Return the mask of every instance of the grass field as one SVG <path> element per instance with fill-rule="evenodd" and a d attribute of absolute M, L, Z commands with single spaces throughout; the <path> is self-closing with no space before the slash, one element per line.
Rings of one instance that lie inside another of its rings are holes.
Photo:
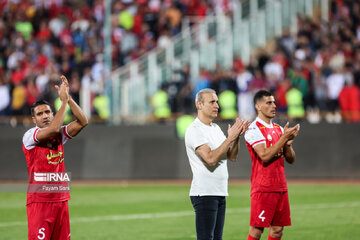
<path fill-rule="evenodd" d="M 126 240 L 180 240 L 195 239 L 194 214 L 188 195 L 189 188 L 188 184 L 141 184 L 131 185 L 111 184 L 89 184 L 85 185 L 73 184 L 71 193 L 72 199 L 69 203 L 71 224 L 71 234 L 73 240 L 97 239 Z M 360 239 L 360 184 L 333 184 L 311 183 L 302 184 L 289 182 L 289 192 L 293 226 L 286 228 L 283 239 L 300 240 L 325 240 Z M 0 193 L 0 240 L 18 240 L 27 239 L 26 206 L 25 208 L 26 195 L 22 193 Z M 230 195 L 227 199 L 227 210 L 224 231 L 224 240 L 237 240 L 246 239 L 249 219 L 249 184 L 230 184 L 229 189 Z M 261 238 L 267 240 L 267 230 Z"/>

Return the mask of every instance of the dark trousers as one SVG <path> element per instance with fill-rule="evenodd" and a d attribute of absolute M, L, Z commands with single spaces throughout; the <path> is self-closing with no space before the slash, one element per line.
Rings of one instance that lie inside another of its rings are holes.
<path fill-rule="evenodd" d="M 197 240 L 222 240 L 223 229 L 225 220 L 226 198 L 223 196 L 190 196 L 191 201 L 195 211 L 196 220 L 196 224 Z"/>

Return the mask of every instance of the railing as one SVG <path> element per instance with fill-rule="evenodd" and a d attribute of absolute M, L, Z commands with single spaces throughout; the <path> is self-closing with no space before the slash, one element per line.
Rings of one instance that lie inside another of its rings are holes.
<path fill-rule="evenodd" d="M 289 28 L 291 33 L 297 33 L 297 15 L 313 16 L 315 10 L 319 10 L 322 19 L 328 21 L 328 0 L 247 0 L 241 2 L 235 1 L 232 20 L 226 16 L 211 16 L 204 18 L 185 18 L 182 23 L 182 30 L 180 34 L 173 38 L 171 42 L 165 49 L 157 48 L 112 73 L 112 84 L 110 96 L 112 104 L 112 116 L 110 120 L 111 124 L 119 124 L 123 122 L 141 123 L 146 121 L 151 115 L 151 108 L 150 99 L 160 87 L 162 83 L 166 83 L 170 81 L 173 72 L 189 63 L 191 80 L 194 81 L 199 74 L 199 68 L 214 69 L 217 63 L 228 70 L 232 65 L 234 55 L 239 55 L 244 63 L 248 63 L 252 52 L 256 48 L 265 45 L 267 41 L 281 35 L 283 28 Z"/>

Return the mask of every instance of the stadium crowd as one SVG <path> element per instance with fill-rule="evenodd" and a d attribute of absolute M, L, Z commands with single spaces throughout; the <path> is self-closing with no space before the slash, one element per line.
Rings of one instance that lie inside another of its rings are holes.
<path fill-rule="evenodd" d="M 189 83 L 189 67 L 185 66 L 178 73 L 182 79 L 182 83 L 170 84 L 166 87 L 172 112 L 191 111 L 193 92 L 205 87 L 212 87 L 218 92 L 228 89 L 237 94 L 239 115 L 251 116 L 255 114 L 250 106 L 253 92 L 262 88 L 269 89 L 275 94 L 279 111 L 285 112 L 291 110 L 294 114 L 294 118 L 303 117 L 305 113 L 315 113 L 319 110 L 329 112 L 325 118 L 330 122 L 338 122 L 342 120 L 359 122 L 360 50 L 360 3 L 352 0 L 332 0 L 331 5 L 330 22 L 317 22 L 307 18 L 298 18 L 298 33 L 293 37 L 286 29 L 278 40 L 276 50 L 271 52 L 263 50 L 252 56 L 250 63 L 246 67 L 238 57 L 234 59 L 233 69 L 225 70 L 219 66 L 213 71 L 202 69 L 194 87 Z M 90 87 L 93 97 L 104 92 L 103 30 L 105 13 L 104 0 L 5 0 L 0 2 L 0 115 L 28 115 L 30 107 L 40 96 L 52 104 L 57 96 L 54 85 L 59 79 L 60 74 L 67 76 L 70 81 L 72 95 L 75 101 L 79 102 L 80 89 L 85 86 Z M 112 2 L 111 13 L 112 37 L 112 54 L 113 70 L 135 59 L 157 46 L 164 47 L 171 38 L 181 31 L 181 21 L 184 16 L 197 16 L 202 17 L 215 14 L 232 15 L 232 0 L 117 0 Z M 342 116 L 339 115 L 338 109 L 342 110 Z"/>
<path fill-rule="evenodd" d="M 215 89 L 219 93 L 229 89 L 236 96 L 237 100 L 229 95 L 223 95 L 228 99 L 238 103 L 229 103 L 221 106 L 221 93 L 219 97 L 220 111 L 222 109 L 236 106 L 238 114 L 245 119 L 252 119 L 255 115 L 255 111 L 252 106 L 252 101 L 254 93 L 261 89 L 266 89 L 272 92 L 276 98 L 278 111 L 295 120 L 300 120 L 305 117 L 312 123 L 318 123 L 322 118 L 331 123 L 338 123 L 342 121 L 351 122 L 360 122 L 360 96 L 359 92 L 360 82 L 360 3 L 352 0 L 337 0 L 331 2 L 329 22 L 324 22 L 317 19 L 298 16 L 298 32 L 293 37 L 288 29 L 284 30 L 282 36 L 277 39 L 272 52 L 261 48 L 252 56 L 249 64 L 245 65 L 239 58 L 235 57 L 233 64 L 233 69 L 229 70 L 222 69 L 220 65 L 213 71 L 202 70 L 192 89 L 194 93 L 203 88 L 208 87 Z M 187 93 L 189 92 L 187 84 L 180 84 L 180 88 L 177 94 L 173 94 L 173 90 L 169 91 L 170 107 L 173 111 L 182 111 L 187 112 L 193 101 L 188 101 Z M 182 72 L 188 72 L 186 67 Z M 182 82 L 189 82 L 185 78 Z"/>
<path fill-rule="evenodd" d="M 71 80 L 71 93 L 74 99 L 79 103 L 79 92 L 81 87 L 89 84 L 93 94 L 101 94 L 104 90 L 104 72 L 103 53 L 104 45 L 103 30 L 105 13 L 104 0 L 5 0 L 0 2 L 0 100 L 0 115 L 29 115 L 29 107 L 40 97 L 53 103 L 57 94 L 53 84 L 58 81 L 60 74 L 63 74 Z M 182 17 L 186 15 L 206 16 L 217 11 L 228 12 L 227 1 L 196 1 L 184 0 L 180 1 L 164 0 L 117 0 L 111 2 L 112 48 L 112 60 L 114 70 L 157 46 L 164 46 L 170 38 L 180 32 L 181 22 Z"/>

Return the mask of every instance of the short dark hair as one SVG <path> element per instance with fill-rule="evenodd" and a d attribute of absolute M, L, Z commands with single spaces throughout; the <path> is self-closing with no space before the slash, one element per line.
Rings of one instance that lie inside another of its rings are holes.
<path fill-rule="evenodd" d="M 264 96 L 268 97 L 269 96 L 273 96 L 271 92 L 265 90 L 261 90 L 257 92 L 256 93 L 254 96 L 254 100 L 253 98 L 254 103 L 254 107 L 255 106 L 257 102 L 261 100 Z"/>
<path fill-rule="evenodd" d="M 34 110 L 37 106 L 42 105 L 46 105 L 50 106 L 51 109 L 51 106 L 50 105 L 47 101 L 43 100 L 39 100 L 35 102 L 31 107 L 31 115 L 34 116 Z"/>

